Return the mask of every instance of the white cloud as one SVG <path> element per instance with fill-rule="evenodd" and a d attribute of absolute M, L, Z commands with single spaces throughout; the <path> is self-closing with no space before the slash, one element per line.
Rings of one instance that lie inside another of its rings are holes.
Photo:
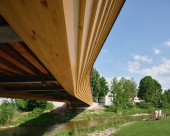
<path fill-rule="evenodd" d="M 160 54 L 160 50 L 158 49 L 154 49 L 154 53 L 156 54 Z"/>
<path fill-rule="evenodd" d="M 170 82 L 170 59 L 163 58 L 161 63 L 158 65 L 152 66 L 147 68 L 143 68 L 143 70 L 138 63 L 139 62 L 133 61 L 135 62 L 129 62 L 127 66 L 128 68 L 128 70 L 129 72 L 139 74 L 145 76 L 151 76 L 157 80 L 163 85 L 169 84 Z"/>
<path fill-rule="evenodd" d="M 165 44 L 163 45 L 170 46 L 170 40 L 169 40 L 163 43 Z"/>
<path fill-rule="evenodd" d="M 146 75 L 150 74 L 154 76 L 159 75 L 166 74 L 170 74 L 170 60 L 164 58 L 162 61 L 162 63 L 157 66 L 153 66 L 149 68 L 146 68 L 141 70 L 141 74 L 148 74 Z"/>
<path fill-rule="evenodd" d="M 137 72 L 138 74 L 138 70 L 140 67 L 140 63 L 138 61 L 134 61 L 132 62 L 128 62 L 128 71 L 132 73 L 136 73 Z"/>
<path fill-rule="evenodd" d="M 152 63 L 152 58 L 150 58 L 147 56 L 145 56 L 134 54 L 133 57 L 136 61 L 137 60 L 147 63 Z"/>

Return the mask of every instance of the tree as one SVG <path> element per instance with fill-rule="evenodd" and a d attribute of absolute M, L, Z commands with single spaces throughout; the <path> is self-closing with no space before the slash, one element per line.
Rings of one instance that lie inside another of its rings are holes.
<path fill-rule="evenodd" d="M 100 77 L 99 82 L 99 88 L 98 97 L 98 101 L 108 93 L 109 91 L 108 85 L 106 79 L 104 77 Z"/>
<path fill-rule="evenodd" d="M 47 105 L 47 101 L 32 100 L 26 99 L 15 99 L 15 102 L 18 108 L 23 111 L 32 111 L 36 108 L 41 108 L 39 109 L 45 110 Z"/>
<path fill-rule="evenodd" d="M 167 90 L 166 89 L 162 95 L 162 107 L 168 109 L 170 109 L 170 89 Z"/>
<path fill-rule="evenodd" d="M 135 97 L 137 92 L 137 87 L 136 83 L 133 78 L 129 79 L 127 79 L 123 77 L 120 79 L 120 83 L 122 86 L 123 92 L 126 96 L 129 101 L 129 98 Z"/>
<path fill-rule="evenodd" d="M 104 77 L 100 77 L 100 75 L 98 71 L 94 68 L 93 67 L 91 78 L 91 85 L 92 89 L 93 99 L 98 101 L 99 102 L 102 97 L 103 97 L 108 93 L 109 89 L 105 78 Z"/>
<path fill-rule="evenodd" d="M 119 82 L 117 78 L 115 76 L 112 80 L 111 85 L 111 91 L 113 95 L 113 108 L 115 109 L 113 109 L 116 113 L 118 108 L 122 103 L 122 90 Z"/>
<path fill-rule="evenodd" d="M 154 79 L 150 76 L 146 76 L 142 79 L 141 80 L 139 84 L 138 97 L 146 101 L 147 102 L 151 103 L 156 106 L 158 106 L 159 105 L 161 100 L 161 96 L 162 90 L 161 85 L 158 81 Z"/>
<path fill-rule="evenodd" d="M 100 74 L 98 72 L 95 68 L 93 68 L 91 76 L 91 84 L 93 97 L 94 101 L 96 99 L 98 99 L 99 95 L 98 97 L 98 93 L 100 89 L 99 82 L 100 78 Z"/>
<path fill-rule="evenodd" d="M 162 101 L 165 103 L 170 103 L 170 89 L 166 90 L 165 90 L 162 96 Z"/>
<path fill-rule="evenodd" d="M 118 107 L 125 108 L 129 100 L 129 98 L 131 98 L 135 96 L 137 91 L 137 86 L 134 80 L 133 81 L 133 77 L 132 79 L 127 79 L 123 77 L 119 80 L 115 77 L 112 79 L 111 86 L 111 90 L 113 94 L 113 104 L 116 112 Z"/>

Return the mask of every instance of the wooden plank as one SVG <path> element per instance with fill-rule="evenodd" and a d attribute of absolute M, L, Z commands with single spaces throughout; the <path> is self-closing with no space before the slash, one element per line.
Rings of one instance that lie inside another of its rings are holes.
<path fill-rule="evenodd" d="M 0 50 L 0 57 L 2 57 L 9 61 L 11 63 L 17 66 L 18 66 L 24 71 L 29 74 L 35 74 L 35 72 L 33 72 L 27 67 L 20 62 L 16 61 L 17 60 L 13 58 L 15 57 L 13 57 L 8 54 L 6 53 L 8 52 L 2 52 L 4 51 Z"/>
<path fill-rule="evenodd" d="M 3 57 L 7 59 L 9 59 L 9 61 L 15 65 L 16 65 L 21 68 L 21 69 L 29 74 L 41 74 L 41 72 L 36 68 L 28 61 L 24 58 L 23 58 L 21 54 L 13 49 L 9 44 L 1 44 L 0 46 L 0 50 L 2 54 L 0 55 Z"/>
<path fill-rule="evenodd" d="M 55 86 L 52 87 L 48 86 L 41 86 L 43 87 L 39 86 L 29 86 L 15 87 L 17 86 L 13 87 L 15 86 L 11 87 L 6 87 L 2 86 L 4 87 L 6 91 L 38 91 L 36 90 L 41 91 L 45 91 L 45 90 L 57 92 L 57 91 L 61 91 L 59 89 L 59 87 Z"/>
<path fill-rule="evenodd" d="M 79 8 L 79 0 L 73 0 L 67 1 L 69 0 L 63 0 L 63 5 L 65 21 L 67 34 L 68 44 L 69 56 L 71 65 L 71 69 L 73 80 L 74 90 L 76 89 L 77 75 L 77 53 L 78 37 L 78 22 L 79 18 L 78 14 Z"/>
<path fill-rule="evenodd" d="M 117 17 L 119 12 L 120 12 L 121 8 L 123 5 L 125 1 L 124 0 L 121 0 L 117 1 L 111 1 L 111 3 L 107 9 L 110 9 L 106 12 L 108 13 L 103 15 L 104 17 L 108 17 L 100 24 L 102 24 L 101 31 L 98 36 L 98 38 L 96 42 L 96 44 L 100 44 L 98 43 L 104 44 L 104 43 L 106 39 L 107 38 L 103 36 L 106 35 L 108 35 L 109 31 L 110 33 L 111 28 L 113 25 Z M 95 53 L 100 52 L 101 48 L 100 46 L 95 45 L 95 47 L 93 51 L 92 51 L 90 56 L 94 56 L 89 59 L 89 63 L 88 66 L 90 67 L 92 64 L 93 66 L 94 60 L 96 60 L 97 56 L 95 55 L 91 55 L 93 54 L 97 54 Z"/>
<path fill-rule="evenodd" d="M 53 76 L 39 75 L 16 75 L 14 76 L 0 76 L 0 84 L 16 84 L 27 83 L 31 84 L 29 83 L 45 83 L 43 84 L 50 83 L 55 83 L 56 81 L 56 80 Z"/>
<path fill-rule="evenodd" d="M 0 68 L 4 69 L 12 73 L 17 74 L 23 74 L 23 72 L 13 69 L 9 66 L 5 65 L 4 64 L 0 62 Z"/>
<path fill-rule="evenodd" d="M 85 87 L 88 83 L 89 87 L 90 85 L 88 82 L 90 81 L 85 79 L 87 78 L 83 76 L 85 75 L 89 75 L 89 73 L 84 73 L 84 68 L 86 64 L 86 59 L 88 56 L 88 48 L 92 46 L 89 43 L 90 36 L 91 37 L 93 37 L 92 32 L 93 28 L 94 30 L 95 28 L 93 24 L 95 24 L 95 22 L 94 18 L 97 17 L 98 19 L 98 16 L 95 16 L 95 15 L 97 11 L 99 12 L 100 10 L 98 11 L 97 9 L 101 7 L 100 6 L 102 2 L 102 1 L 103 0 L 99 1 L 94 0 L 91 10 L 91 14 L 90 18 L 87 19 L 91 20 L 89 22 L 89 26 L 87 34 L 88 34 L 87 36 L 86 43 L 81 45 L 84 50 L 84 51 L 81 52 L 83 53 L 80 57 L 81 61 L 79 61 L 84 63 L 80 64 L 82 63 L 78 64 L 82 66 L 80 67 L 79 72 L 79 84 L 78 84 L 81 91 L 82 97 L 85 96 L 87 96 L 87 93 L 89 98 L 91 97 L 93 97 L 86 92 L 88 91 L 84 89 L 86 89 Z M 90 11 L 88 10 L 90 9 L 86 8 L 87 11 Z M 84 24 L 87 24 L 85 21 Z M 86 99 L 88 98 L 83 98 Z"/>
<path fill-rule="evenodd" d="M 8 67 L 9 67 L 14 70 L 19 71 L 21 73 L 26 74 L 25 71 L 24 71 L 15 65 L 11 63 L 7 60 L 1 57 L 0 58 L 0 63 L 7 66 Z"/>
<path fill-rule="evenodd" d="M 40 100 L 54 101 L 58 101 L 53 97 L 50 97 L 39 94 L 35 95 L 33 94 L 29 94 L 31 93 L 24 91 L 26 92 L 20 92 L 16 91 L 12 93 L 8 91 L 6 91 L 0 90 L 0 97 L 13 98 L 20 98 L 25 99 Z"/>
<path fill-rule="evenodd" d="M 2 72 L 1 74 L 0 72 L 0 76 L 10 75 L 14 74 L 9 71 L 5 69 L 1 68 L 0 69 Z"/>
<path fill-rule="evenodd" d="M 28 61 L 34 66 L 43 74 L 49 75 L 48 74 L 50 73 L 42 66 L 43 65 L 39 63 L 42 63 L 36 59 L 36 55 L 35 57 L 33 53 L 32 53 L 27 49 L 25 48 L 27 47 L 23 47 L 24 45 L 19 44 L 21 43 L 14 42 L 9 44 L 12 46 L 13 50 L 14 49 L 19 53 Z"/>

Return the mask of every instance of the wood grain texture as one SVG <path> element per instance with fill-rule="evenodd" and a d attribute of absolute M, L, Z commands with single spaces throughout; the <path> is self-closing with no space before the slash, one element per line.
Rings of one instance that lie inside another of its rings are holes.
<path fill-rule="evenodd" d="M 86 103 L 90 105 L 93 101 L 92 97 L 90 81 L 90 76 L 93 65 L 106 39 L 108 34 L 118 15 L 124 3 L 124 0 L 65 0 L 1 0 L 0 5 L 0 13 L 15 31 L 23 40 L 43 64 L 57 80 L 63 87 L 68 93 Z M 45 72 L 43 68 L 37 65 L 38 71 Z M 20 48 L 16 48 L 21 51 L 20 52 L 24 52 L 24 50 Z M 27 53 L 23 53 L 22 56 L 27 56 Z M 13 43 L 13 49 L 15 46 Z M 12 72 L 18 72 L 17 70 Z"/>

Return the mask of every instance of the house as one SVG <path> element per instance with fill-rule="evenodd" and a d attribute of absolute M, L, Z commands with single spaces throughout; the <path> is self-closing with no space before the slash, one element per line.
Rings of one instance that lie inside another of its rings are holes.
<path fill-rule="evenodd" d="M 134 97 L 129 99 L 129 102 L 134 103 L 139 103 L 145 101 L 143 100 L 142 100 L 136 96 Z"/>
<path fill-rule="evenodd" d="M 113 103 L 113 94 L 111 92 L 107 92 L 109 93 L 104 97 L 104 105 L 107 106 L 114 104 Z"/>
<path fill-rule="evenodd" d="M 137 96 L 133 98 L 133 102 L 135 103 L 139 103 L 140 101 L 140 100 Z"/>

